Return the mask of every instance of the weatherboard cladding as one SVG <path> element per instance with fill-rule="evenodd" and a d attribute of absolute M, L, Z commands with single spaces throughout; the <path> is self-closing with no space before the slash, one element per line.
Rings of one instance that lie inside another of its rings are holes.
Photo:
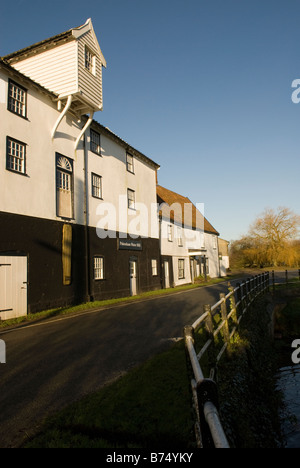
<path fill-rule="evenodd" d="M 102 109 L 102 66 L 107 66 L 94 32 L 91 21 L 89 19 L 84 25 L 35 44 L 26 48 L 3 57 L 4 61 L 43 86 L 47 89 L 58 94 L 63 97 L 70 95 L 79 94 L 86 100 L 94 111 Z M 95 74 L 87 70 L 85 66 L 85 49 L 86 45 L 95 57 Z"/>
<path fill-rule="evenodd" d="M 44 86 L 47 89 L 60 95 L 75 94 L 77 90 L 76 54 L 77 50 L 75 40 L 61 45 L 58 47 L 47 50 L 40 54 L 35 55 L 13 63 L 13 67 L 25 75 Z"/>
<path fill-rule="evenodd" d="M 101 108 L 102 104 L 102 65 L 99 57 L 95 48 L 95 44 L 92 32 L 90 31 L 80 38 L 78 42 L 78 90 L 82 93 L 85 98 L 87 98 L 94 103 L 96 103 L 97 107 Z M 93 74 L 85 68 L 85 45 L 95 54 L 96 62 L 95 67 L 96 65 L 95 75 Z"/>

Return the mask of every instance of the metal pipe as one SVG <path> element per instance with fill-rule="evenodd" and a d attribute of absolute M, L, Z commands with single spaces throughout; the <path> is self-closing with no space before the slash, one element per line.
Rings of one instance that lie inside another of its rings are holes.
<path fill-rule="evenodd" d="M 204 406 L 204 413 L 206 421 L 210 429 L 211 435 L 216 449 L 217 448 L 230 448 L 229 444 L 220 421 L 218 412 L 216 408 L 212 402 L 206 402 Z"/>
<path fill-rule="evenodd" d="M 95 112 L 91 111 L 89 118 L 86 123 L 79 135 L 75 143 L 75 152 L 77 149 L 78 145 L 81 138 L 85 133 L 87 129 L 88 129 L 91 124 L 93 120 L 93 117 L 94 113 Z"/>
<path fill-rule="evenodd" d="M 67 99 L 67 102 L 64 109 L 63 110 L 60 115 L 56 122 L 51 134 L 51 138 L 53 139 L 57 130 L 58 127 L 64 116 L 65 116 L 69 109 L 72 103 L 72 95 L 69 95 Z"/>
<path fill-rule="evenodd" d="M 208 316 L 208 312 L 207 312 L 203 314 L 192 324 L 192 328 L 193 327 L 195 331 L 199 326 L 206 318 Z"/>
<path fill-rule="evenodd" d="M 186 344 L 194 374 L 196 382 L 201 382 L 204 378 L 201 368 L 199 364 L 195 350 L 192 341 L 191 337 L 187 337 L 186 340 Z"/>

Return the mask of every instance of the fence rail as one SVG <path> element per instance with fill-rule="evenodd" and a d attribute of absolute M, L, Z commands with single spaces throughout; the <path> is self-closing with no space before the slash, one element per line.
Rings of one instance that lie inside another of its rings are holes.
<path fill-rule="evenodd" d="M 219 405 L 216 378 L 216 372 L 217 366 L 237 328 L 243 315 L 257 297 L 269 290 L 270 282 L 270 276 L 268 272 L 249 278 L 235 287 L 229 287 L 229 294 L 220 294 L 220 300 L 212 306 L 208 305 L 204 306 L 203 314 L 191 325 L 184 328 L 185 347 L 188 359 L 188 366 L 191 376 L 191 384 L 193 399 L 193 407 L 195 411 L 195 431 L 198 448 L 214 447 L 219 448 L 230 448 L 219 417 L 218 409 Z M 205 366 L 208 370 L 209 376 L 205 377 L 200 362 L 205 357 L 207 362 Z M 201 340 L 198 338 L 202 332 Z"/>

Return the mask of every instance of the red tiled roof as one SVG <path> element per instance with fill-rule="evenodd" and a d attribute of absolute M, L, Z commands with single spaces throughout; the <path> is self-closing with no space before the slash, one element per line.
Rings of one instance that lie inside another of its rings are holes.
<path fill-rule="evenodd" d="M 195 229 L 198 228 L 200 223 L 200 228 L 204 229 L 205 232 L 214 234 L 219 236 L 219 233 L 215 229 L 190 200 L 190 199 L 167 189 L 161 186 L 157 185 L 157 200 L 160 205 L 164 203 L 171 207 L 171 205 L 176 204 L 178 209 L 170 212 L 170 219 L 175 222 L 182 222 L 183 225 L 191 227 Z M 185 217 L 185 213 L 184 209 L 185 205 L 188 205 L 188 208 L 186 212 L 186 220 Z M 161 217 L 164 215 L 162 208 L 160 212 Z"/>

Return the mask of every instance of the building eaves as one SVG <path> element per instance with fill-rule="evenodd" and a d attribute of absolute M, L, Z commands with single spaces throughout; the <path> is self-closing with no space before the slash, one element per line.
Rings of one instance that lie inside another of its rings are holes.
<path fill-rule="evenodd" d="M 160 165 L 138 150 L 132 146 L 127 142 L 113 132 L 107 127 L 105 127 L 101 124 L 98 122 L 94 120 L 93 123 L 93 127 L 94 127 L 96 131 L 105 135 L 109 138 L 122 146 L 127 152 L 143 161 L 151 166 L 156 170 L 160 169 Z"/>
<path fill-rule="evenodd" d="M 31 85 L 37 89 L 41 92 L 48 95 L 50 97 L 55 100 L 59 97 L 58 96 L 57 94 L 49 90 L 30 78 L 17 70 L 4 60 L 3 57 L 0 57 L 0 69 L 1 67 L 5 69 L 10 76 L 14 76 L 16 80 L 20 80 L 27 83 L 29 85 Z"/>
<path fill-rule="evenodd" d="M 51 37 L 49 38 L 36 43 L 29 46 L 2 57 L 5 61 L 9 62 L 14 60 L 22 56 L 27 55 L 28 55 L 38 49 L 49 46 L 55 46 L 58 42 L 65 41 L 68 39 L 72 38 L 72 29 L 71 29 L 67 31 Z"/>
<path fill-rule="evenodd" d="M 180 205 L 181 209 L 181 213 L 178 219 L 186 226 L 194 229 L 198 229 L 199 227 L 197 224 L 199 218 L 203 220 L 203 226 L 204 232 L 212 234 L 219 236 L 219 233 L 195 206 L 188 197 L 183 196 L 177 193 L 158 185 L 157 186 L 157 197 L 159 205 L 165 203 L 170 207 L 174 204 Z M 185 220 L 184 217 L 185 213 L 184 209 L 185 205 L 190 205 L 192 209 L 192 220 Z M 170 215 L 172 221 L 176 222 L 176 213 L 171 211 Z M 163 217 L 163 213 L 161 209 L 160 214 Z"/>

